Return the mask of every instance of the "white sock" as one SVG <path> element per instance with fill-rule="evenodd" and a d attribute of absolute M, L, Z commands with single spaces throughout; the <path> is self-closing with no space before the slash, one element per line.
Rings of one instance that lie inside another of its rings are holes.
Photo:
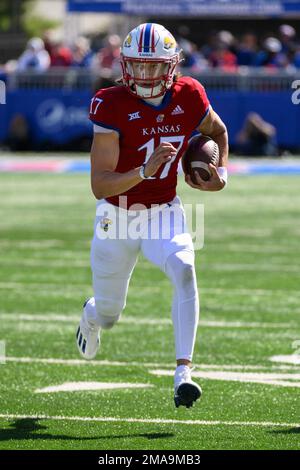
<path fill-rule="evenodd" d="M 97 314 L 94 297 L 91 297 L 88 301 L 85 306 L 86 318 L 88 322 L 91 327 L 98 328 L 99 326 L 98 322 L 97 321 Z"/>
<path fill-rule="evenodd" d="M 199 317 L 199 302 L 194 263 L 194 254 L 190 251 L 186 250 L 170 255 L 166 264 L 166 272 L 174 286 L 174 293 L 172 309 L 172 317 L 174 329 L 176 353 L 176 359 L 185 359 L 192 361 L 193 352 L 194 348 Z"/>
<path fill-rule="evenodd" d="M 119 314 L 115 317 L 110 317 L 100 316 L 97 311 L 96 307 L 95 298 L 91 297 L 88 301 L 85 307 L 87 321 L 92 328 L 111 329 L 119 318 Z"/>
<path fill-rule="evenodd" d="M 185 365 L 181 365 L 176 367 L 174 378 L 174 387 L 176 388 L 183 382 L 190 381 L 191 379 L 191 369 L 189 366 Z"/>

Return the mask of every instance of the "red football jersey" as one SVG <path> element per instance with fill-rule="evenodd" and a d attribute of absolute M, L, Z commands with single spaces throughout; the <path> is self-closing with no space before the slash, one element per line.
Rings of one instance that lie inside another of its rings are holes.
<path fill-rule="evenodd" d="M 144 180 L 126 192 L 121 195 L 127 197 L 127 208 L 134 204 L 142 204 L 149 208 L 152 204 L 162 204 L 170 201 L 175 197 L 176 193 L 178 163 L 187 145 L 192 133 L 208 113 L 209 103 L 206 93 L 202 85 L 196 80 L 190 77 L 181 77 L 173 84 L 171 89 L 166 94 L 161 104 L 157 106 L 152 105 L 141 99 L 130 94 L 125 86 L 116 86 L 99 90 L 91 101 L 90 119 L 96 125 L 115 130 L 119 133 L 120 138 L 119 142 L 120 148 L 119 160 L 115 171 L 122 173 L 141 166 L 151 155 L 156 147 L 162 142 L 171 142 L 178 150 L 176 156 L 169 162 L 161 166 L 155 175 L 155 179 Z M 111 204 L 118 205 L 120 195 L 106 198 Z"/>

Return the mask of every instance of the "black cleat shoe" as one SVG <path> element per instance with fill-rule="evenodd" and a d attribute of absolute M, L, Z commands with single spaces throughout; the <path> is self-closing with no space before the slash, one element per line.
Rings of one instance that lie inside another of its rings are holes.
<path fill-rule="evenodd" d="M 199 385 L 198 385 L 194 382 L 190 381 L 192 382 L 185 382 L 179 385 L 177 389 L 175 392 L 174 400 L 176 408 L 180 406 L 186 406 L 186 408 L 188 408 L 192 407 L 194 402 L 195 402 L 201 397 L 202 391 Z"/>

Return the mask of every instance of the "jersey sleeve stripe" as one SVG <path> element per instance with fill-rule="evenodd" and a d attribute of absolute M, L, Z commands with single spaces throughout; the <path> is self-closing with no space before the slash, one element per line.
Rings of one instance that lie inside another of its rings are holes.
<path fill-rule="evenodd" d="M 121 135 L 121 133 L 120 129 L 115 127 L 99 121 L 94 121 L 96 120 L 91 119 L 92 123 L 98 126 L 103 127 L 107 129 L 113 130 L 117 132 Z"/>
<path fill-rule="evenodd" d="M 195 127 L 198 128 L 201 124 L 203 120 L 204 120 L 208 113 L 210 109 L 210 105 L 209 105 L 206 110 L 204 114 L 200 120 L 197 126 Z"/>

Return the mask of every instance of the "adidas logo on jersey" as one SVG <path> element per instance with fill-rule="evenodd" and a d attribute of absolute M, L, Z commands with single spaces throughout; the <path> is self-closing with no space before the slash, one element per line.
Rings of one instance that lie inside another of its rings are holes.
<path fill-rule="evenodd" d="M 171 115 L 176 115 L 185 113 L 184 112 L 184 111 L 178 104 L 172 112 Z"/>

